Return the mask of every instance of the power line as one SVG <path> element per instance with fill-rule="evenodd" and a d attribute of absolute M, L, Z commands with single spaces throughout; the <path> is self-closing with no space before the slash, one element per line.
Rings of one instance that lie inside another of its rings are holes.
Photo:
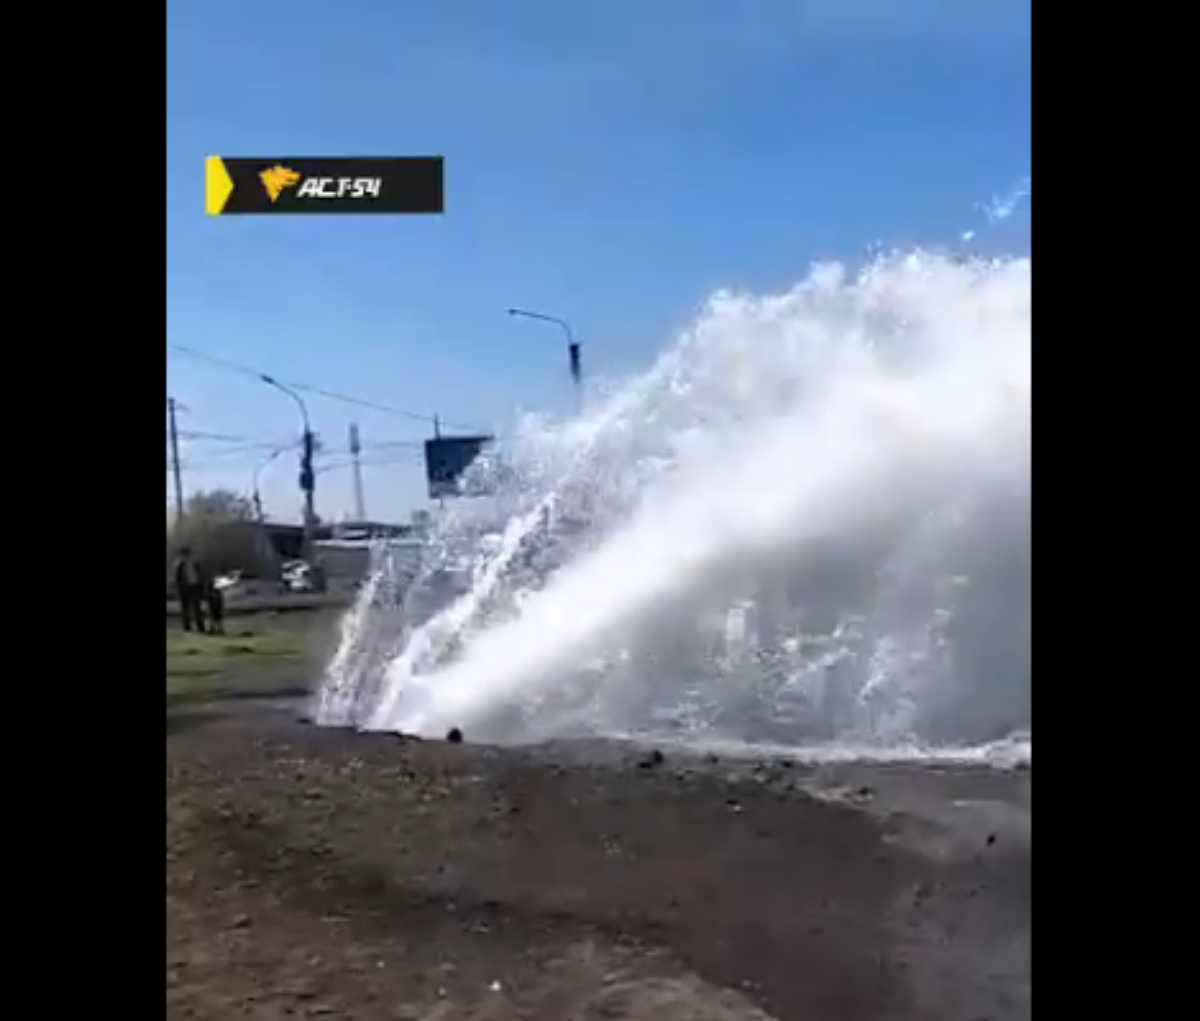
<path fill-rule="evenodd" d="M 386 454 L 382 453 L 361 458 L 361 467 L 373 469 L 396 467 L 403 465 L 418 465 L 422 464 L 422 458 L 414 451 L 397 451 Z M 355 461 L 353 457 L 343 457 L 330 461 L 322 465 L 322 472 L 345 470 L 354 467 Z"/>
<path fill-rule="evenodd" d="M 176 430 L 179 439 L 184 440 L 251 447 L 287 446 L 293 444 L 293 440 L 261 434 L 257 436 L 238 435 L 197 430 L 181 429 Z M 425 439 L 389 439 L 372 440 L 370 445 L 375 448 L 399 449 L 404 448 L 418 449 L 424 447 Z M 327 451 L 340 448 L 323 444 L 322 449 Z"/>
<path fill-rule="evenodd" d="M 334 401 L 407 419 L 431 424 L 438 420 L 436 416 L 404 410 L 303 383 L 288 381 L 287 385 L 295 389 Z M 260 381 L 267 374 L 244 364 L 209 354 L 187 346 L 168 342 L 168 349 L 184 356 Z M 442 422 L 455 428 L 471 431 L 480 431 L 477 426 Z"/>
<path fill-rule="evenodd" d="M 190 470 L 209 471 L 236 469 L 260 459 L 262 455 L 276 452 L 285 453 L 299 445 L 295 442 L 285 443 L 266 441 L 255 441 L 204 448 L 189 446 L 187 453 L 182 459 L 182 465 Z M 416 441 L 397 440 L 378 442 L 362 442 L 363 467 L 373 468 L 421 463 L 424 443 Z M 322 445 L 320 453 L 328 459 L 321 469 L 322 472 L 349 467 L 353 464 L 352 450 L 346 445 Z"/>
<path fill-rule="evenodd" d="M 180 439 L 196 440 L 240 444 L 266 442 L 249 436 L 235 435 L 193 430 L 179 429 L 178 434 Z"/>
<path fill-rule="evenodd" d="M 202 452 L 204 457 L 211 460 L 226 459 L 232 460 L 279 450 L 285 451 L 295 447 L 297 443 L 278 440 L 255 440 L 247 438 L 190 433 L 180 430 L 178 436 L 180 441 L 188 441 L 190 451 Z M 423 449 L 425 441 L 401 440 L 367 441 L 362 444 L 364 450 L 377 454 L 386 454 L 418 455 Z M 338 457 L 353 453 L 351 448 L 344 444 L 322 444 L 319 452 L 327 457 Z M 194 445 L 202 443 L 206 446 L 200 447 Z"/>
<path fill-rule="evenodd" d="M 275 455 L 296 447 L 295 442 L 283 443 L 277 439 L 197 428 L 181 430 L 169 417 L 169 426 L 176 427 L 175 442 L 186 441 L 188 457 L 182 458 L 177 454 L 168 460 L 168 473 L 185 470 L 203 475 L 213 472 L 228 476 L 231 471 L 239 472 L 252 461 L 257 464 L 268 451 Z M 359 458 L 363 445 L 356 437 L 347 448 L 341 445 L 322 445 L 321 452 L 328 459 L 317 470 L 318 474 L 339 473 L 346 469 L 386 470 L 420 465 L 427 440 L 410 438 L 367 441 L 367 458 Z M 169 350 L 181 350 L 189 355 L 237 373 L 258 379 L 260 375 L 251 367 L 168 343 Z M 419 416 L 349 398 L 347 400 L 411 418 L 432 422 L 437 436 L 440 424 L 437 417 Z M 186 410 L 177 402 L 170 402 L 167 409 Z M 255 488 L 257 493 L 258 473 L 265 463 L 255 467 Z M 306 388 L 321 394 L 327 393 L 314 388 Z"/>
<path fill-rule="evenodd" d="M 178 438 L 217 451 L 225 451 L 237 448 L 265 448 L 296 445 L 297 440 L 282 435 L 274 436 L 267 434 L 239 435 L 181 429 L 177 431 Z M 390 449 L 421 449 L 426 441 L 422 439 L 402 438 L 385 438 L 371 441 L 370 445 L 375 448 Z M 349 450 L 347 444 L 331 444 L 321 443 L 322 451 Z"/>

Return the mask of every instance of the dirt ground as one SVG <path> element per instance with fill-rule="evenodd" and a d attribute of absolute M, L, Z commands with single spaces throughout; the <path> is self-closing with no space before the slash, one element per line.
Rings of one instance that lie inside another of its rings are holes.
<path fill-rule="evenodd" d="M 723 1021 L 769 1018 L 785 1021 L 1000 1021 L 1030 1017 L 1030 772 L 867 767 L 809 768 L 781 762 L 731 763 L 599 746 L 510 751 L 319 730 L 282 711 L 247 703 L 190 707 L 167 717 L 167 1017 L 171 1019 L 349 1018 L 424 1021 Z"/>

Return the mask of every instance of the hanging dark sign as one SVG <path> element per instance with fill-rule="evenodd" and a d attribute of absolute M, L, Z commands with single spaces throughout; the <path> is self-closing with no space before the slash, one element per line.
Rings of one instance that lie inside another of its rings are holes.
<path fill-rule="evenodd" d="M 462 495 L 462 478 L 478 457 L 492 441 L 492 436 L 471 436 L 442 437 L 425 440 L 425 463 L 429 498 L 437 500 Z"/>

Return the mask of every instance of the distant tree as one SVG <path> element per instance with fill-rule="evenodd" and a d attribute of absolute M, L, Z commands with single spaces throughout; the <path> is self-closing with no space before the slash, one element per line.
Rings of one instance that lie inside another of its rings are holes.
<path fill-rule="evenodd" d="M 233 491 L 219 489 L 195 494 L 188 500 L 182 520 L 169 526 L 167 536 L 167 557 L 169 566 L 181 548 L 187 546 L 207 569 L 217 575 L 239 570 L 249 577 L 274 577 L 278 568 L 277 558 L 255 516 L 252 502 Z"/>
<path fill-rule="evenodd" d="M 222 489 L 197 492 L 187 501 L 184 518 L 220 522 L 254 522 L 254 507 L 249 499 L 234 491 Z"/>

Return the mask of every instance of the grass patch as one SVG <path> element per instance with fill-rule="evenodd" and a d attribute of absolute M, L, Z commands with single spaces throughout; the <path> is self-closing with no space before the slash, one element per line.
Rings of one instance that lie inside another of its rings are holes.
<path fill-rule="evenodd" d="M 306 613 L 255 616 L 227 621 L 225 636 L 184 633 L 176 620 L 167 622 L 167 708 L 245 697 L 281 695 L 304 692 L 322 664 L 330 633 L 328 614 Z"/>

